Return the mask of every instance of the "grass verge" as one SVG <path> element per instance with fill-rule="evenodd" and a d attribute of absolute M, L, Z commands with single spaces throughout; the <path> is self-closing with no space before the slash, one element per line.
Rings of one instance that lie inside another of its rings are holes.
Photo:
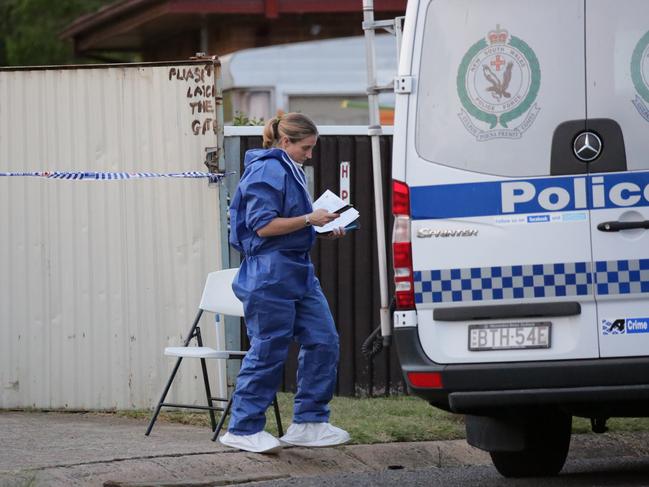
<path fill-rule="evenodd" d="M 352 438 L 352 444 L 368 444 L 394 442 L 460 439 L 465 438 L 465 433 L 463 416 L 449 413 L 432 407 L 423 400 L 408 395 L 383 398 L 357 398 L 335 397 L 330 404 L 332 424 L 349 431 Z M 163 411 L 158 420 L 209 427 L 209 419 L 207 414 L 202 412 Z M 613 418 L 607 424 L 611 432 L 649 431 L 649 418 Z M 284 429 L 290 424 L 292 416 L 293 394 L 281 393 L 278 396 Z M 573 418 L 573 433 L 587 433 L 591 432 L 589 419 Z M 117 415 L 142 419 L 150 417 L 151 411 L 119 411 Z M 277 431 L 273 412 L 271 407 L 267 413 L 267 423 L 266 430 L 275 435 Z"/>

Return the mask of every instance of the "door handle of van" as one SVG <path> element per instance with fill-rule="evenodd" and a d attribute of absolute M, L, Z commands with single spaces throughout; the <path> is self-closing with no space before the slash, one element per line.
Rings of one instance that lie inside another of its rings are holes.
<path fill-rule="evenodd" d="M 649 229 L 649 220 L 642 221 L 626 222 L 615 221 L 603 222 L 597 225 L 597 230 L 605 232 L 617 232 L 622 230 L 637 229 Z"/>

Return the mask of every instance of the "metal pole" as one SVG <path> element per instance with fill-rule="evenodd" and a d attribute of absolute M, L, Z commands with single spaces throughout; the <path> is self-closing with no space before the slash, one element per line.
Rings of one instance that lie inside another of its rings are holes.
<path fill-rule="evenodd" d="M 368 92 L 369 118 L 368 134 L 371 138 L 371 144 L 372 154 L 376 228 L 377 232 L 377 250 L 379 270 L 379 278 L 381 305 L 380 312 L 380 322 L 382 334 L 385 346 L 390 343 L 391 331 L 388 297 L 387 266 L 383 193 L 383 182 L 381 166 L 380 137 L 382 133 L 379 116 L 379 107 L 375 69 L 375 30 L 370 27 L 374 22 L 374 0 L 363 0 L 364 29 L 365 37 Z"/>
<path fill-rule="evenodd" d="M 217 126 L 217 140 L 218 162 L 217 166 L 219 171 L 223 171 L 225 166 L 224 141 L 224 118 L 223 95 L 223 83 L 221 69 L 221 64 L 219 58 L 214 57 L 213 62 L 215 89 L 216 122 Z"/>
<path fill-rule="evenodd" d="M 206 55 L 209 53 L 209 29 L 207 21 L 207 15 L 201 15 L 200 20 L 200 51 Z"/>

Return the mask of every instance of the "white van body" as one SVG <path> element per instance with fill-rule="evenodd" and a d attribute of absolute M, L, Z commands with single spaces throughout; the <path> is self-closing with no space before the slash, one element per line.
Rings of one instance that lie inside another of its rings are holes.
<path fill-rule="evenodd" d="M 558 473 L 565 459 L 545 458 L 540 451 L 568 449 L 571 415 L 591 417 L 596 430 L 602 430 L 608 416 L 646 416 L 649 412 L 649 66 L 649 3 L 645 0 L 550 0 L 409 0 L 398 75 L 411 89 L 396 96 L 392 179 L 409 197 L 408 211 L 396 216 L 395 241 L 411 244 L 412 267 L 398 272 L 395 341 L 409 387 L 434 405 L 467 415 L 467 441 L 490 452 L 500 472 L 511 476 Z M 557 432 L 541 432 L 537 425 L 558 416 Z M 409 293 L 414 306 L 399 306 L 399 294 Z"/>

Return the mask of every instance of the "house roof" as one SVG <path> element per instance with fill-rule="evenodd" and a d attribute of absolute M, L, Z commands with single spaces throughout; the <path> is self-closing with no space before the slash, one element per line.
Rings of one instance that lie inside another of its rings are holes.
<path fill-rule="evenodd" d="M 207 16 L 251 16 L 271 20 L 286 15 L 333 13 L 361 13 L 362 5 L 360 0 L 169 0 L 120 0 L 106 6 L 93 13 L 78 18 L 61 33 L 61 38 L 74 40 L 76 52 L 100 50 L 130 51 L 139 50 L 145 45 L 145 41 L 169 36 L 183 31 L 199 29 Z M 407 0 L 375 0 L 374 8 L 377 13 L 384 12 L 405 11 Z"/>
<path fill-rule="evenodd" d="M 344 93 L 349 94 L 365 94 L 367 87 L 367 71 L 365 57 L 365 40 L 363 36 L 350 37 L 311 41 L 248 49 L 225 55 L 220 58 L 223 78 L 223 89 L 275 87 L 283 93 L 298 94 Z M 375 41 L 377 80 L 378 84 L 387 84 L 395 77 L 397 64 L 396 41 L 392 35 L 376 35 Z"/>

